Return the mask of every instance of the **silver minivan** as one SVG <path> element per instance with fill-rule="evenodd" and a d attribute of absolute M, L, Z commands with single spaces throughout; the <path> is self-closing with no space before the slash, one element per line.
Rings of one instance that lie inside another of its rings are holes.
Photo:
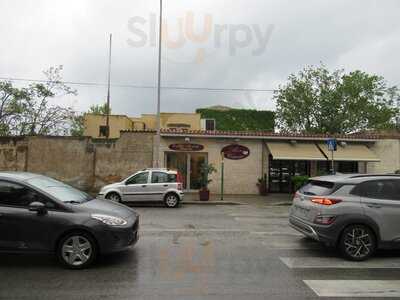
<path fill-rule="evenodd" d="M 163 202 L 167 208 L 176 208 L 183 200 L 184 195 L 183 190 L 183 186 L 180 174 L 176 171 L 165 169 L 145 169 L 132 175 L 120 182 L 104 186 L 100 191 L 98 197 L 121 203 L 132 202 L 145 202 L 149 201 L 156 202 Z"/>
<path fill-rule="evenodd" d="M 331 246 L 337 246 L 345 257 L 351 260 L 360 261 L 368 259 L 379 248 L 400 248 L 400 176 L 394 175 L 366 175 L 354 174 L 346 175 L 325 176 L 313 178 L 295 194 L 290 213 L 290 226 L 307 236 Z"/>

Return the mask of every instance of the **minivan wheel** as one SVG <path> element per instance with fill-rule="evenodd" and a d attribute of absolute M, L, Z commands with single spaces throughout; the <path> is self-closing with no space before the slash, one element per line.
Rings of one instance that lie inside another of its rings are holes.
<path fill-rule="evenodd" d="M 165 200 L 164 202 L 166 207 L 171 208 L 175 208 L 179 206 L 179 201 L 180 201 L 178 196 L 177 195 L 173 193 L 170 193 L 165 196 Z"/>
<path fill-rule="evenodd" d="M 78 232 L 69 234 L 60 241 L 57 253 L 59 259 L 63 264 L 65 266 L 72 269 L 82 269 L 88 267 L 96 259 L 97 253 L 96 244 L 94 240 L 90 235 L 83 232 L 81 233 Z"/>
<path fill-rule="evenodd" d="M 366 260 L 373 255 L 376 249 L 376 239 L 375 235 L 372 230 L 367 227 L 363 225 L 351 225 L 344 230 L 339 243 L 339 247 L 344 257 L 350 260 L 357 261 L 362 261 Z"/>
<path fill-rule="evenodd" d="M 107 194 L 106 199 L 111 201 L 119 203 L 121 202 L 121 198 L 120 195 L 114 192 Z"/>

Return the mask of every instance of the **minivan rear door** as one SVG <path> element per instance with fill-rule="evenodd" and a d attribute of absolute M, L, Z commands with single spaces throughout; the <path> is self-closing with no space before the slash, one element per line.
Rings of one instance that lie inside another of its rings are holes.
<path fill-rule="evenodd" d="M 312 202 L 311 200 L 316 197 L 329 195 L 333 192 L 334 188 L 334 182 L 310 180 L 308 184 L 301 188 L 296 194 L 294 198 L 293 203 L 291 210 L 291 215 L 309 222 L 313 222 L 319 213 L 321 213 L 321 206 L 318 204 Z"/>

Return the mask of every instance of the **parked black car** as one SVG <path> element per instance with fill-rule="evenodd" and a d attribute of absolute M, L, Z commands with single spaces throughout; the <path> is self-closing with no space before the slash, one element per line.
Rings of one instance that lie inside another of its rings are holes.
<path fill-rule="evenodd" d="M 0 172 L 0 252 L 18 252 L 55 253 L 63 264 L 69 268 L 78 269 L 84 268 L 91 264 L 99 254 L 111 253 L 123 250 L 136 243 L 138 239 L 139 215 L 130 208 L 117 203 L 97 199 L 85 193 L 54 179 L 36 174 L 20 172 Z"/>

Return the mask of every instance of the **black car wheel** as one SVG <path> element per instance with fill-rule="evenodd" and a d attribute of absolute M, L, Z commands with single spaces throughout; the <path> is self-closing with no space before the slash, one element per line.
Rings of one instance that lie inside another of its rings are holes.
<path fill-rule="evenodd" d="M 175 208 L 179 206 L 180 199 L 179 198 L 175 193 L 170 193 L 166 195 L 165 198 L 164 202 L 166 207 L 171 208 Z"/>
<path fill-rule="evenodd" d="M 363 225 L 351 225 L 344 230 L 341 237 L 339 245 L 341 251 L 345 258 L 355 261 L 362 261 L 366 260 L 373 255 L 376 249 L 376 238 L 374 233 L 367 227 Z"/>
<path fill-rule="evenodd" d="M 66 236 L 60 241 L 57 253 L 59 260 L 67 267 L 73 269 L 82 269 L 87 267 L 92 264 L 95 259 L 97 255 L 97 251 L 96 244 L 94 240 L 90 235 L 83 232 L 75 232 L 77 233 L 72 233 Z"/>
<path fill-rule="evenodd" d="M 121 202 L 121 198 L 120 195 L 114 192 L 107 194 L 106 199 L 111 201 L 119 203 Z"/>

